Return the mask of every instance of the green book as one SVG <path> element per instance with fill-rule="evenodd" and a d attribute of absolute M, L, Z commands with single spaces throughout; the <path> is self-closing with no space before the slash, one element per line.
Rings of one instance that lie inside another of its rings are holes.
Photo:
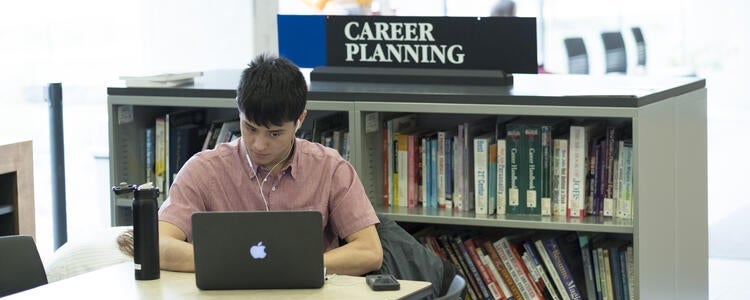
<path fill-rule="evenodd" d="M 526 205 L 526 190 L 528 182 L 527 174 L 529 168 L 523 167 L 525 158 L 525 146 L 523 142 L 523 131 L 524 125 L 514 123 L 506 125 L 506 175 L 507 197 L 506 214 L 524 214 Z"/>

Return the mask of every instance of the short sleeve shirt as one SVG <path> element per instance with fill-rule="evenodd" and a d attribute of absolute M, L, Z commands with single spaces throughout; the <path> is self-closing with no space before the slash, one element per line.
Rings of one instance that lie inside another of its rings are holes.
<path fill-rule="evenodd" d="M 159 220 L 168 222 L 178 227 L 186 234 L 188 242 L 192 242 L 191 214 L 195 212 L 212 211 L 253 211 L 266 209 L 261 189 L 270 210 L 319 210 L 323 217 L 323 232 L 325 249 L 329 250 L 338 246 L 338 239 L 346 237 L 370 225 L 379 224 L 378 219 L 357 174 L 351 164 L 342 158 L 336 150 L 301 139 L 295 140 L 295 148 L 290 161 L 277 176 L 272 174 L 267 177 L 269 171 L 256 165 L 254 172 L 247 159 L 244 143 L 239 139 L 233 142 L 220 144 L 214 149 L 200 152 L 189 159 L 180 170 L 170 188 L 168 198 L 159 209 Z"/>

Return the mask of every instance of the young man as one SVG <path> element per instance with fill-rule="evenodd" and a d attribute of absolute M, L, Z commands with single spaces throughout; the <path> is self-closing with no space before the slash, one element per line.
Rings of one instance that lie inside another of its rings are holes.
<path fill-rule="evenodd" d="M 237 98 L 242 138 L 232 142 L 217 145 L 215 149 L 196 154 L 181 168 L 170 189 L 169 197 L 159 210 L 160 264 L 164 270 L 194 271 L 191 224 L 191 213 L 201 211 L 296 210 L 316 209 L 322 212 L 325 250 L 323 262 L 328 273 L 361 275 L 381 268 L 383 253 L 379 237 L 375 227 L 379 222 L 353 167 L 334 150 L 318 144 L 295 138 L 295 133 L 306 117 L 307 86 L 304 77 L 296 66 L 288 60 L 261 54 L 243 72 L 237 92 Z M 338 238 L 343 238 L 348 243 L 339 247 Z"/>

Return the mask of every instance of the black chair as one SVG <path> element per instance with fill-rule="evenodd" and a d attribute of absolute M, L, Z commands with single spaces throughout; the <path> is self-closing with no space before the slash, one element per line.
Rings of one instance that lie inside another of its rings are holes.
<path fill-rule="evenodd" d="M 0 297 L 2 297 L 46 284 L 48 282 L 43 264 L 34 241 L 30 236 L 15 235 L 0 237 Z"/>
<path fill-rule="evenodd" d="M 589 72 L 588 54 L 586 48 L 583 38 L 577 37 L 573 37 L 564 39 L 564 42 L 568 58 L 568 73 L 573 74 L 588 74 Z"/>
<path fill-rule="evenodd" d="M 450 285 L 448 290 L 444 296 L 434 298 L 433 300 L 455 300 L 464 299 L 464 295 L 466 294 L 466 280 L 460 275 L 456 274 Z"/>
<path fill-rule="evenodd" d="M 637 57 L 637 66 L 646 67 L 646 47 L 645 40 L 643 36 L 642 31 L 640 27 L 632 27 L 631 30 L 635 41 Z"/>
<path fill-rule="evenodd" d="M 605 60 L 606 64 L 605 73 L 627 73 L 627 59 L 625 45 L 621 32 L 603 32 L 601 35 L 605 52 Z"/>

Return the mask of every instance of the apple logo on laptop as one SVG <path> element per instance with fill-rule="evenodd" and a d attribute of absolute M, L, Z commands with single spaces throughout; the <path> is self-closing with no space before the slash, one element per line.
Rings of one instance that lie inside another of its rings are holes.
<path fill-rule="evenodd" d="M 258 244 L 254 245 L 250 248 L 250 253 L 253 259 L 261 259 L 265 258 L 267 254 L 265 251 L 266 246 L 265 245 L 264 246 L 262 241 L 261 240 Z"/>

